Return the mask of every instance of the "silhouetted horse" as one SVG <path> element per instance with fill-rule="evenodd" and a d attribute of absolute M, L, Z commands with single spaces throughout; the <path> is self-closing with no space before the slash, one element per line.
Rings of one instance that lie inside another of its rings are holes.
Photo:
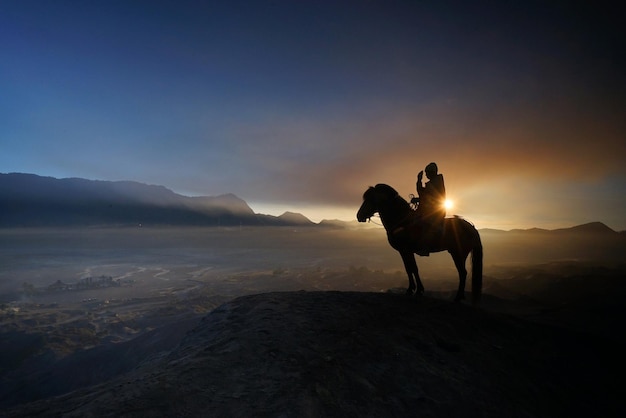
<path fill-rule="evenodd" d="M 385 184 L 379 184 L 374 187 L 370 187 L 363 195 L 363 202 L 357 214 L 358 222 L 364 222 L 378 212 L 386 231 L 390 245 L 400 253 L 409 279 L 407 294 L 423 294 L 424 288 L 420 279 L 414 253 L 420 250 L 419 233 L 419 223 L 416 218 L 416 212 L 412 210 L 408 202 L 399 195 L 396 190 Z M 470 252 L 472 253 L 472 300 L 475 305 L 479 302 L 482 289 L 482 279 L 483 253 L 481 240 L 478 232 L 472 224 L 460 217 L 445 218 L 443 234 L 440 241 L 435 243 L 430 243 L 428 250 L 432 253 L 447 250 L 452 256 L 459 275 L 459 285 L 455 301 L 459 301 L 464 299 L 467 271 L 465 267 L 466 260 Z"/>

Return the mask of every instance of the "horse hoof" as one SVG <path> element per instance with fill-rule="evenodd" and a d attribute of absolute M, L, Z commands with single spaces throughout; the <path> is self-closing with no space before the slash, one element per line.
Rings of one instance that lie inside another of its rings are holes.
<path fill-rule="evenodd" d="M 465 297 L 461 295 L 459 295 L 455 297 L 454 302 L 460 303 L 461 302 L 465 299 Z"/>
<path fill-rule="evenodd" d="M 407 296 L 411 296 L 415 294 L 414 289 L 410 288 L 408 288 L 405 293 Z"/>

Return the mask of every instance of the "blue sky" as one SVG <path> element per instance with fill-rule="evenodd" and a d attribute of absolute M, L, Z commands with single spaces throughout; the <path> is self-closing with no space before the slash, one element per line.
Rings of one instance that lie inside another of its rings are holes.
<path fill-rule="evenodd" d="M 559 227 L 599 220 L 616 229 L 626 229 L 626 99 L 623 31 L 617 10 L 604 5 L 528 2 L 304 1 L 1 1 L 0 5 L 0 172 L 24 172 L 60 177 L 134 181 L 163 185 L 184 195 L 238 194 L 258 212 L 300 211 L 316 221 L 325 218 L 353 219 L 366 187 L 385 181 L 406 197 L 415 191 L 415 176 L 429 161 L 436 161 L 445 177 L 449 196 L 458 204 L 453 212 L 467 217 L 481 227 Z"/>

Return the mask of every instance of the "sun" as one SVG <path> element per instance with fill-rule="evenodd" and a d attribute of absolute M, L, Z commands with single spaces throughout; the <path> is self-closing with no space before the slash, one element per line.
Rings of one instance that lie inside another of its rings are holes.
<path fill-rule="evenodd" d="M 452 200 L 448 199 L 447 198 L 444 202 L 444 208 L 447 210 L 449 210 L 453 208 L 454 206 L 454 202 Z"/>

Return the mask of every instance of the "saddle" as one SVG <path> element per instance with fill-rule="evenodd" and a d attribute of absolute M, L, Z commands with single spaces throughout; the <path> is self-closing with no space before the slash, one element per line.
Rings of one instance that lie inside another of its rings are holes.
<path fill-rule="evenodd" d="M 426 222 L 422 218 L 415 216 L 408 223 L 396 229 L 389 234 L 391 240 L 405 248 L 410 247 L 412 251 L 421 256 L 429 256 L 430 252 L 434 252 L 441 251 L 443 238 L 444 227 L 445 223 L 442 222 L 438 225 L 432 225 Z"/>

